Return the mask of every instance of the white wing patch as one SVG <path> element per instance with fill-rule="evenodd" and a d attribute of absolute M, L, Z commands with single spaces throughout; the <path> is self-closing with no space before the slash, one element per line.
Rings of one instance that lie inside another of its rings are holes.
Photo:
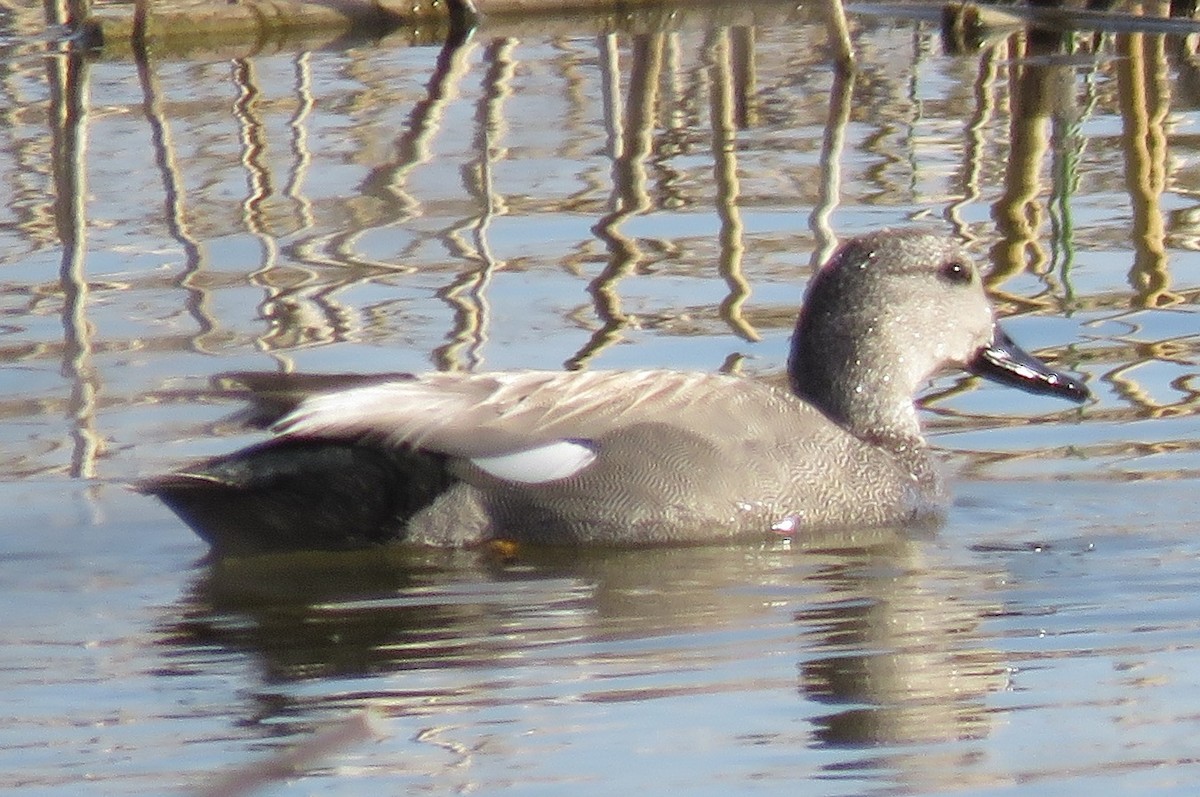
<path fill-rule="evenodd" d="M 580 441 L 561 440 L 526 450 L 496 456 L 474 457 L 469 460 L 476 467 L 495 478 L 506 481 L 527 484 L 539 484 L 573 476 L 592 463 L 596 457 L 596 452 L 592 447 Z"/>

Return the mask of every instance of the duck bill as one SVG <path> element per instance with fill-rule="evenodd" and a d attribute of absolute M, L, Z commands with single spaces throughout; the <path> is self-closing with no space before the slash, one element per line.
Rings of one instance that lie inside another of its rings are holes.
<path fill-rule="evenodd" d="M 1050 367 L 1022 349 L 997 325 L 994 329 L 994 338 L 992 344 L 979 350 L 967 366 L 967 370 L 978 376 L 1032 393 L 1056 396 L 1079 402 L 1087 401 L 1091 393 L 1081 380 Z"/>

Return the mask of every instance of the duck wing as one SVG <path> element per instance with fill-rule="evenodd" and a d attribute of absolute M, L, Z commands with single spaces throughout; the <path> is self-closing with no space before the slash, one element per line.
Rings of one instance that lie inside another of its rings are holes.
<path fill-rule="evenodd" d="M 730 415 L 730 397 L 762 391 L 773 394 L 778 391 L 747 379 L 720 374 L 645 370 L 566 372 L 534 371 L 481 374 L 434 373 L 412 378 L 365 385 L 310 396 L 271 427 L 278 433 L 292 436 L 346 438 L 368 437 L 389 445 L 415 448 L 473 460 L 510 455 L 564 443 L 587 447 L 604 435 L 635 424 L 663 422 L 686 428 L 706 428 L 709 434 L 721 434 L 721 427 L 737 425 Z"/>

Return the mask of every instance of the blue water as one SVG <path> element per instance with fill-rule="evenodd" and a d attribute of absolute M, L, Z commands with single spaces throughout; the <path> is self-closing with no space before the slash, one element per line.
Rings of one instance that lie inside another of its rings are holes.
<path fill-rule="evenodd" d="M 1070 58 L 1048 57 L 1021 32 L 962 53 L 948 52 L 931 22 L 851 9 L 857 68 L 845 120 L 820 18 L 764 2 L 737 28 L 688 12 L 664 32 L 596 34 L 600 23 L 580 18 L 563 29 L 496 21 L 452 54 L 390 38 L 325 46 L 302 40 L 263 54 L 156 53 L 146 82 L 127 57 L 102 55 L 77 70 L 41 36 L 41 10 L 17 10 L 0 24 L 0 429 L 0 789 L 36 794 L 244 794 L 262 777 L 264 794 L 928 794 L 1195 794 L 1200 681 L 1197 536 L 1190 518 L 1200 476 L 1196 383 L 1198 256 L 1189 64 L 1174 37 L 1069 35 Z M 257 440 L 226 420 L 238 407 L 208 392 L 212 375 L 234 370 L 356 371 L 665 366 L 778 377 L 813 253 L 859 231 L 918 223 L 945 227 L 974 242 L 1009 331 L 1024 345 L 1087 377 L 1097 400 L 1079 408 L 946 374 L 928 385 L 925 418 L 955 498 L 940 529 L 854 529 L 793 541 L 652 551 L 523 552 L 512 562 L 485 552 L 375 552 L 205 562 L 205 545 L 161 505 L 126 488 L 130 481 Z M 78 125 L 63 127 L 68 96 L 79 97 Z M 267 763 L 296 753 L 282 776 Z"/>

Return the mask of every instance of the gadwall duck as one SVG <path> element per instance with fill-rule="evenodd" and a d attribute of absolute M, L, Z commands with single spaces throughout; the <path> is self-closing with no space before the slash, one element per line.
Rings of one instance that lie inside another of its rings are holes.
<path fill-rule="evenodd" d="M 241 376 L 270 422 L 271 440 L 141 484 L 139 489 L 158 496 L 222 555 L 286 549 L 339 549 L 394 542 L 457 547 L 493 540 L 562 545 L 690 543 L 750 535 L 797 534 L 816 527 L 902 524 L 937 517 L 945 498 L 912 398 L 932 374 L 949 365 L 1032 392 L 1085 401 L 1089 394 L 1084 384 L 1022 352 L 997 325 L 976 265 L 957 241 L 926 231 L 884 231 L 848 241 L 810 281 L 793 337 L 788 367 L 791 390 L 740 376 L 660 370 L 399 375 L 380 377 Z"/>

